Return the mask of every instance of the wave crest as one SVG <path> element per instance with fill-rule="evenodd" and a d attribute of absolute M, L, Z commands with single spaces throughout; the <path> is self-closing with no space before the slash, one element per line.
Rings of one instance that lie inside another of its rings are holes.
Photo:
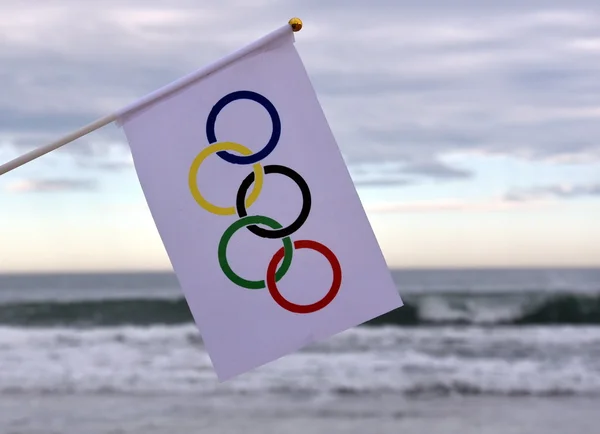
<path fill-rule="evenodd" d="M 544 295 L 495 295 L 443 294 L 406 297 L 404 306 L 365 323 L 369 326 L 391 325 L 400 326 L 481 324 L 502 325 L 600 325 L 600 295 L 570 294 Z M 0 304 L 0 325 L 42 327 L 55 326 L 95 327 L 131 325 L 137 326 L 184 324 L 194 322 L 185 299 L 130 299 L 68 301 L 58 302 L 27 302 Z"/>

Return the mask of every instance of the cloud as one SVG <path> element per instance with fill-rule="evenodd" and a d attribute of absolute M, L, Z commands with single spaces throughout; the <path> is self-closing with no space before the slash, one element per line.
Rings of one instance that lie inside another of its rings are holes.
<path fill-rule="evenodd" d="M 469 180 L 470 171 L 444 163 L 444 156 L 457 153 L 495 154 L 539 161 L 586 163 L 600 161 L 600 91 L 598 55 L 600 51 L 600 4 L 590 0 L 575 0 L 569 3 L 545 0 L 489 2 L 471 0 L 445 1 L 374 0 L 371 4 L 357 0 L 299 0 L 246 2 L 241 0 L 201 3 L 190 0 L 173 0 L 167 4 L 154 0 L 109 0 L 91 3 L 72 0 L 36 1 L 4 0 L 0 6 L 0 95 L 0 141 L 29 147 L 57 137 L 117 109 L 203 65 L 213 61 L 287 21 L 292 10 L 305 20 L 305 29 L 297 36 L 297 45 L 345 157 L 350 165 L 395 163 L 395 170 L 386 170 L 379 182 L 414 182 L 426 178 L 449 181 Z M 70 152 L 98 152 L 93 143 L 125 141 L 119 129 L 107 126 L 76 146 L 65 148 Z M 349 31 L 339 24 L 348 23 Z"/>
<path fill-rule="evenodd" d="M 88 156 L 83 156 L 74 160 L 78 168 L 86 170 L 91 170 L 105 172 L 115 172 L 128 171 L 134 169 L 134 164 L 130 153 L 127 157 L 123 156 L 111 157 L 111 153 L 104 151 L 98 151 L 98 153 L 102 152 L 102 156 L 96 154 L 96 158 L 91 158 Z"/>
<path fill-rule="evenodd" d="M 471 178 L 472 172 L 460 168 L 452 167 L 442 162 L 433 160 L 417 161 L 393 162 L 388 161 L 378 162 L 376 158 L 369 161 L 360 162 L 350 165 L 350 172 L 356 185 L 374 185 L 379 184 L 384 185 L 411 185 L 417 182 L 413 177 L 428 178 L 432 178 L 438 180 L 463 180 Z"/>
<path fill-rule="evenodd" d="M 26 179 L 15 181 L 6 185 L 4 189 L 8 192 L 13 193 L 50 193 L 61 192 L 92 191 L 97 188 L 97 184 L 95 180 L 89 179 L 69 179 L 65 178 L 43 179 L 39 178 L 37 179 Z"/>
<path fill-rule="evenodd" d="M 510 201 L 517 202 L 536 200 L 547 198 L 569 199 L 573 199 L 585 197 L 593 197 L 600 198 L 600 183 L 596 184 L 578 185 L 559 185 L 535 187 L 527 189 L 518 189 L 510 191 L 506 196 L 506 199 Z"/>
<path fill-rule="evenodd" d="M 469 171 L 452 167 L 436 161 L 426 161 L 424 162 L 410 162 L 404 172 L 419 175 L 440 179 L 466 179 L 471 177 L 472 173 Z"/>
<path fill-rule="evenodd" d="M 395 187 L 413 185 L 414 183 L 413 181 L 402 178 L 386 177 L 382 177 L 378 178 L 371 178 L 373 179 L 365 178 L 360 178 L 354 181 L 354 185 L 361 187 L 376 187 L 391 186 Z"/>
<path fill-rule="evenodd" d="M 446 212 L 450 211 L 455 212 L 495 212 L 512 210 L 521 208 L 526 209 L 533 207 L 539 206 L 539 203 L 521 203 L 508 200 L 503 198 L 484 200 L 470 200 L 449 198 L 445 199 L 426 201 L 386 202 L 365 204 L 365 212 L 376 214 L 395 213 L 411 213 Z"/>

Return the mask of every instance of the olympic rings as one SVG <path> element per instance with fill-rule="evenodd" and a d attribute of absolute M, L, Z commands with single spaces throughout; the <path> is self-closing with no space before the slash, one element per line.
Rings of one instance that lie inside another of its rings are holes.
<path fill-rule="evenodd" d="M 304 179 L 298 173 L 287 167 L 279 165 L 269 165 L 264 167 L 264 174 L 277 173 L 287 176 L 294 181 L 299 187 L 302 194 L 303 204 L 299 215 L 295 221 L 286 228 L 275 230 L 268 230 L 252 225 L 247 227 L 253 234 L 265 238 L 275 239 L 289 236 L 301 227 L 307 219 L 311 208 L 311 196 L 309 188 Z M 244 198 L 249 187 L 254 181 L 255 177 L 254 173 L 250 173 L 242 182 L 237 193 L 236 204 L 237 212 L 240 217 L 244 217 L 248 214 L 244 204 Z"/>
<path fill-rule="evenodd" d="M 232 236 L 241 228 L 251 224 L 264 224 L 274 229 L 277 229 L 282 227 L 278 222 L 268 217 L 258 215 L 245 217 L 235 222 L 227 228 L 221 238 L 218 248 L 218 255 L 219 263 L 225 275 L 234 283 L 248 289 L 260 289 L 265 288 L 265 281 L 252 281 L 241 278 L 234 272 L 229 265 L 226 254 L 227 246 Z M 280 268 L 273 275 L 276 281 L 279 281 L 287 272 L 291 264 L 293 255 L 293 250 L 292 243 L 289 237 L 284 237 L 283 242 L 282 255 L 284 260 Z M 278 262 L 282 259 L 280 256 Z"/>
<path fill-rule="evenodd" d="M 311 240 L 299 240 L 294 242 L 294 249 L 312 249 L 322 254 L 329 262 L 332 268 L 333 274 L 332 284 L 326 295 L 320 300 L 312 304 L 306 305 L 301 305 L 293 303 L 284 298 L 279 291 L 276 285 L 276 278 L 275 269 L 284 256 L 284 248 L 277 251 L 268 266 L 266 282 L 269 292 L 276 303 L 286 310 L 296 313 L 303 314 L 311 313 L 322 309 L 328 305 L 336 296 L 341 286 L 342 276 L 341 267 L 337 258 L 332 251 L 322 244 Z"/>
<path fill-rule="evenodd" d="M 206 134 L 210 145 L 204 149 L 194 158 L 189 171 L 188 182 L 191 193 L 196 202 L 208 212 L 219 215 L 229 215 L 238 214 L 239 219 L 231 224 L 224 232 L 218 244 L 217 253 L 219 264 L 225 276 L 233 283 L 241 287 L 252 290 L 267 288 L 270 295 L 279 306 L 293 313 L 306 314 L 318 311 L 329 305 L 339 293 L 342 283 L 342 271 L 340 263 L 335 254 L 326 246 L 313 240 L 299 240 L 292 243 L 290 236 L 301 228 L 309 216 L 312 204 L 311 192 L 304 178 L 297 172 L 286 166 L 273 164 L 262 167 L 260 161 L 269 156 L 278 144 L 281 134 L 281 121 L 273 104 L 265 97 L 255 92 L 243 90 L 231 93 L 220 99 L 213 107 L 208 116 L 206 124 Z M 270 115 L 273 126 L 272 135 L 265 147 L 255 154 L 248 148 L 240 144 L 232 142 L 222 142 L 216 143 L 215 126 L 217 116 L 226 105 L 238 99 L 249 99 L 262 105 Z M 277 284 L 289 270 L 294 256 L 294 249 L 312 249 L 322 254 L 329 262 L 333 275 L 331 287 L 322 299 L 312 304 L 301 305 L 290 302 L 279 291 Z M 243 165 L 252 164 L 253 170 L 242 182 L 237 192 L 235 206 L 227 207 L 219 207 L 207 201 L 201 194 L 197 185 L 197 174 L 201 164 L 211 153 L 215 153 L 221 158 L 229 163 Z M 245 227 L 256 236 L 271 239 L 282 239 L 283 246 L 274 254 L 267 267 L 265 280 L 246 280 L 232 270 L 227 258 L 227 247 L 234 234 L 240 229 Z M 301 192 L 303 201 L 301 210 L 296 220 L 286 227 L 271 218 L 261 215 L 248 216 L 248 209 L 257 199 L 263 188 L 264 174 L 277 173 L 288 177 L 297 184 Z M 267 225 L 270 229 L 260 228 L 258 224 Z M 246 199 L 248 191 L 253 183 L 254 187 Z M 227 151 L 233 151 L 242 155 L 233 155 Z"/>
<path fill-rule="evenodd" d="M 197 173 L 201 164 L 210 154 L 227 149 L 232 150 L 244 155 L 251 155 L 252 151 L 248 148 L 242 145 L 232 142 L 224 142 L 209 146 L 200 152 L 193 161 L 189 173 L 189 187 L 194 198 L 201 207 L 214 214 L 221 215 L 230 215 L 235 214 L 235 209 L 233 206 L 229 207 L 221 207 L 214 205 L 206 200 L 201 194 L 197 185 Z M 246 201 L 246 206 L 249 207 L 255 202 L 259 195 L 263 184 L 263 171 L 260 163 L 253 164 L 253 173 L 256 179 L 256 183 L 254 188 Z"/>
<path fill-rule="evenodd" d="M 274 150 L 279 140 L 281 133 L 281 122 L 277 110 L 269 100 L 263 96 L 255 92 L 249 91 L 236 91 L 225 96 L 215 104 L 208 116 L 206 124 L 206 133 L 209 143 L 213 143 L 218 142 L 215 133 L 215 127 L 216 119 L 221 110 L 228 104 L 239 99 L 248 99 L 256 102 L 264 107 L 270 115 L 272 122 L 272 134 L 266 146 L 260 151 L 253 155 L 247 156 L 237 156 L 225 151 L 218 152 L 217 155 L 227 162 L 234 164 L 252 164 L 264 159 Z"/>

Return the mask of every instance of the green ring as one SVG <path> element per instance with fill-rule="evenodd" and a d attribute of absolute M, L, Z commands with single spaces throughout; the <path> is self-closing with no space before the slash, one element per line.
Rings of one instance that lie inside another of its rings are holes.
<path fill-rule="evenodd" d="M 262 289 L 266 287 L 265 280 L 255 281 L 247 280 L 241 277 L 234 272 L 229 265 L 226 254 L 228 244 L 235 232 L 244 227 L 255 224 L 263 224 L 268 226 L 273 229 L 279 229 L 283 227 L 277 221 L 265 216 L 256 215 L 254 216 L 247 216 L 240 219 L 228 227 L 223 234 L 219 243 L 218 250 L 218 260 L 224 274 L 234 283 L 247 289 Z M 293 246 L 289 236 L 282 239 L 284 248 L 284 258 L 281 265 L 276 273 L 276 281 L 279 281 L 286 273 L 291 265 L 293 254 Z"/>

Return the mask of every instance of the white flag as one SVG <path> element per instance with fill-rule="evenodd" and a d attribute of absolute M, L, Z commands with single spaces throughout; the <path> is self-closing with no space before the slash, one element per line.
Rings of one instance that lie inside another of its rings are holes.
<path fill-rule="evenodd" d="M 220 382 L 224 381 L 397 308 L 403 304 L 364 211 L 348 171 L 296 49 L 292 30 L 288 28 L 257 44 L 254 48 L 164 97 L 146 100 L 143 107 L 126 112 L 120 120 L 131 148 L 136 169 L 147 203 Z"/>

